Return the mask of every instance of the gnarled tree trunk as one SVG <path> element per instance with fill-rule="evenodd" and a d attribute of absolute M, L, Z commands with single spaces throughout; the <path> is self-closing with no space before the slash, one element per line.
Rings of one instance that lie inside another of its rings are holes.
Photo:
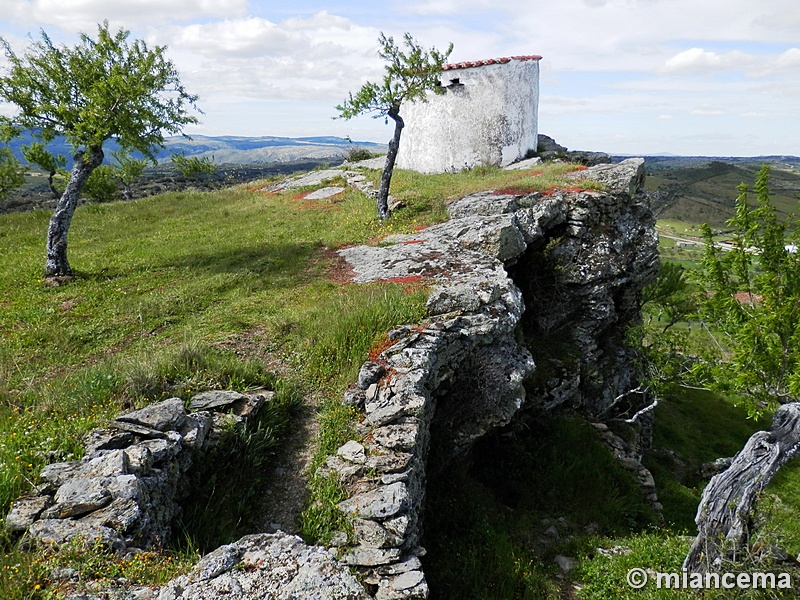
<path fill-rule="evenodd" d="M 45 268 L 45 276 L 67 276 L 72 274 L 67 257 L 67 245 L 69 228 L 75 211 L 80 194 L 91 172 L 101 164 L 104 156 L 101 146 L 79 151 L 75 154 L 73 167 L 66 187 L 51 217 L 48 231 L 47 244 L 47 258 Z"/>
<path fill-rule="evenodd" d="M 794 457 L 800 447 L 800 402 L 781 405 L 776 412 L 770 430 L 754 433 L 744 447 L 736 456 L 728 469 L 712 478 L 703 493 L 695 521 L 698 526 L 698 534 L 683 564 L 684 569 L 692 573 L 702 573 L 720 570 L 724 562 L 738 560 L 748 544 L 752 511 L 759 494 L 784 463 Z"/>
<path fill-rule="evenodd" d="M 395 163 L 399 147 L 400 138 L 404 127 L 404 120 L 399 116 L 400 105 L 393 105 L 387 113 L 395 122 L 395 128 L 393 137 L 389 142 L 385 165 L 383 171 L 377 201 L 377 209 L 379 218 L 383 220 L 392 216 L 388 206 L 389 189 Z"/>

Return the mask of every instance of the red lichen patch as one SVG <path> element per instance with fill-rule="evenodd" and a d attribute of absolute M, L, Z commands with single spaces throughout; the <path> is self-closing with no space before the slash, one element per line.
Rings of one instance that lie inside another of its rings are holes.
<path fill-rule="evenodd" d="M 415 226 L 412 230 L 415 232 L 423 231 L 429 227 L 428 225 L 418 225 L 420 226 Z"/>
<path fill-rule="evenodd" d="M 588 167 L 584 165 L 579 165 L 575 167 L 572 172 L 576 172 L 589 170 L 588 169 Z"/>
<path fill-rule="evenodd" d="M 373 362 L 379 362 L 380 355 L 386 350 L 396 343 L 396 341 L 389 339 L 388 335 L 384 333 L 379 340 L 372 346 L 368 352 L 368 359 Z"/>
<path fill-rule="evenodd" d="M 424 281 L 424 277 L 420 275 L 413 275 L 409 276 L 396 277 L 385 279 L 380 281 L 396 283 L 407 285 L 414 284 L 420 284 Z"/>
<path fill-rule="evenodd" d="M 339 249 L 333 249 L 325 247 L 321 249 L 321 261 L 325 261 L 329 263 L 324 269 L 325 276 L 331 281 L 340 285 L 351 283 L 356 275 L 356 273 L 351 266 L 337 251 Z"/>
<path fill-rule="evenodd" d="M 421 275 L 411 275 L 407 276 L 401 276 L 378 280 L 381 283 L 394 283 L 403 285 L 405 291 L 409 293 L 418 291 L 429 285 L 429 279 Z"/>
<path fill-rule="evenodd" d="M 423 243 L 427 240 L 417 239 L 413 239 L 415 240 L 411 240 L 400 242 L 400 243 L 404 245 L 408 245 L 415 244 Z"/>

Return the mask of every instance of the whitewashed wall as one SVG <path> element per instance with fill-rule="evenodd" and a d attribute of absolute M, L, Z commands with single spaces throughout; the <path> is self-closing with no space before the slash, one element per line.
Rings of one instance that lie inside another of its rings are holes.
<path fill-rule="evenodd" d="M 523 59 L 512 59 L 504 64 L 483 64 L 479 66 L 449 69 L 442 73 L 442 84 L 447 87 L 444 95 L 428 94 L 428 102 L 405 103 L 400 112 L 405 122 L 396 164 L 398 168 L 410 169 L 425 173 L 453 172 L 480 165 L 504 166 L 524 157 L 528 150 L 536 149 L 538 132 L 539 64 L 538 57 Z M 458 84 L 450 83 L 456 79 L 460 80 Z"/>

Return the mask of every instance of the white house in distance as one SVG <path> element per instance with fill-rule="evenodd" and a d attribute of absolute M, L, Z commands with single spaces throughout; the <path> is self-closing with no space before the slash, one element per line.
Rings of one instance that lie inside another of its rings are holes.
<path fill-rule="evenodd" d="M 526 156 L 529 150 L 536 150 L 538 137 L 539 63 L 542 56 L 515 56 L 445 65 L 441 79 L 445 94 L 428 93 L 426 102 L 403 103 L 400 114 L 405 123 L 396 164 L 398 168 L 409 169 L 424 173 L 455 172 L 480 165 L 505 166 Z"/>

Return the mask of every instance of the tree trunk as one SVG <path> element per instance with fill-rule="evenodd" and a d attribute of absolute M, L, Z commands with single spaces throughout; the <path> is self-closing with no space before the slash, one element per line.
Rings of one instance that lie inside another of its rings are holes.
<path fill-rule="evenodd" d="M 683 564 L 684 569 L 692 573 L 702 573 L 720 570 L 726 561 L 737 561 L 748 544 L 753 507 L 761 491 L 767 485 L 783 464 L 794 457 L 800 447 L 800 402 L 781 405 L 776 412 L 770 430 L 754 433 L 744 447 L 736 456 L 728 469 L 712 478 L 703 493 L 695 520 L 698 526 L 698 534 Z"/>
<path fill-rule="evenodd" d="M 75 154 L 73 167 L 66 187 L 50 220 L 47 241 L 47 258 L 45 268 L 45 276 L 68 276 L 72 273 L 67 257 L 67 245 L 69 228 L 76 208 L 80 193 L 92 171 L 102 163 L 104 155 L 100 146 L 79 151 Z"/>
<path fill-rule="evenodd" d="M 60 195 L 54 183 L 54 178 L 57 172 L 55 171 L 50 171 L 48 177 L 48 185 L 51 193 L 54 199 L 59 199 Z"/>
<path fill-rule="evenodd" d="M 400 105 L 393 105 L 387 113 L 395 122 L 395 128 L 393 137 L 389 142 L 385 165 L 383 171 L 377 201 L 377 209 L 378 215 L 381 220 L 392 217 L 388 205 L 389 188 L 398 151 L 401 134 L 404 127 L 404 121 L 399 115 Z"/>

